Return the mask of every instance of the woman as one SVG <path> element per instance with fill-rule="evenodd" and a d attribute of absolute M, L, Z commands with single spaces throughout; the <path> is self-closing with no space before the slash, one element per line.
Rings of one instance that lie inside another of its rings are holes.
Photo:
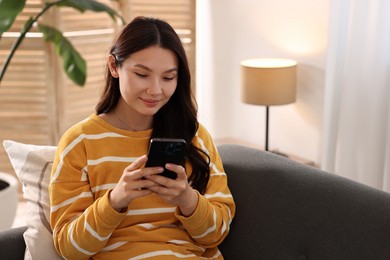
<path fill-rule="evenodd" d="M 179 258 L 196 259 L 203 257 L 213 259 L 224 259 L 217 247 L 227 235 L 235 210 L 235 205 L 227 184 L 227 179 L 218 153 L 208 132 L 197 120 L 197 110 L 190 86 L 190 73 L 184 49 L 179 38 L 171 26 L 162 20 L 151 18 L 137 17 L 123 29 L 108 55 L 106 85 L 96 109 L 96 113 L 69 129 L 60 140 L 53 168 L 50 187 L 51 207 L 51 222 L 55 246 L 59 255 L 68 259 L 175 259 Z M 180 138 L 186 141 L 186 162 L 184 166 L 167 163 L 165 168 L 178 174 L 176 180 L 161 176 L 164 167 L 145 167 L 149 142 L 153 137 L 166 138 Z"/>

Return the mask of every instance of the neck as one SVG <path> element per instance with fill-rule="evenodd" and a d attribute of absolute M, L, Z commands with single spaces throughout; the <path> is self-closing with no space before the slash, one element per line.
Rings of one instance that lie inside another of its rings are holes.
<path fill-rule="evenodd" d="M 120 127 L 122 129 L 130 131 L 143 131 L 151 128 L 152 124 L 149 119 L 143 118 L 141 118 L 137 120 L 136 118 L 132 118 L 130 119 L 123 114 L 119 113 L 117 113 L 117 109 L 116 108 L 113 112 L 113 116 L 115 117 L 117 123 Z"/>

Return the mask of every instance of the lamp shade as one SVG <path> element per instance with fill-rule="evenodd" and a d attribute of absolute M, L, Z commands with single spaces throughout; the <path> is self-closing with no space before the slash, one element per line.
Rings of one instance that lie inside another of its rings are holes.
<path fill-rule="evenodd" d="M 296 73 L 297 61 L 286 59 L 249 59 L 241 62 L 241 98 L 242 102 L 250 104 L 270 106 L 273 105 L 281 105 L 295 102 L 296 96 Z"/>

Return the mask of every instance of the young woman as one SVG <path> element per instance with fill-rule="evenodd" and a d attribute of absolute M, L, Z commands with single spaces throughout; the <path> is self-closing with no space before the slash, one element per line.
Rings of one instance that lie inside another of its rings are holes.
<path fill-rule="evenodd" d="M 208 132 L 197 120 L 197 109 L 190 87 L 190 74 L 185 52 L 179 38 L 172 27 L 160 19 L 137 17 L 123 29 L 110 51 L 107 64 L 106 86 L 96 109 L 96 113 L 69 129 L 60 140 L 53 168 L 50 187 L 51 207 L 51 224 L 53 231 L 54 243 L 59 255 L 67 259 L 198 259 L 202 257 L 209 259 L 224 259 L 217 247 L 228 234 L 230 224 L 235 213 L 235 205 L 227 184 L 227 178 L 219 155 Z M 165 168 L 178 174 L 176 179 L 170 179 L 159 175 L 165 167 L 145 167 L 150 139 L 155 137 L 164 138 L 180 138 L 186 141 L 186 162 L 184 166 L 168 163 Z"/>

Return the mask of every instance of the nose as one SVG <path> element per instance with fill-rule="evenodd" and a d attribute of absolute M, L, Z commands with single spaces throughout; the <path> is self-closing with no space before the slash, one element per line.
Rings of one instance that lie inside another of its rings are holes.
<path fill-rule="evenodd" d="M 156 79 L 151 82 L 151 84 L 148 88 L 146 92 L 148 93 L 146 94 L 153 95 L 159 95 L 163 92 L 162 91 L 159 80 Z"/>

